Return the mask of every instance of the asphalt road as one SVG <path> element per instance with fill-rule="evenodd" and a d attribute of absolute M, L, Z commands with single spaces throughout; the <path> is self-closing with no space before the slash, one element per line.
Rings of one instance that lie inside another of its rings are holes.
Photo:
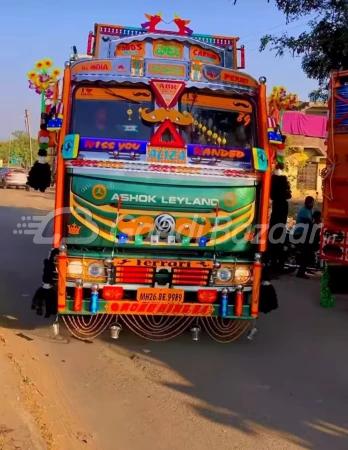
<path fill-rule="evenodd" d="M 155 343 L 142 340 L 125 330 L 118 341 L 109 341 L 108 334 L 88 344 L 70 338 L 64 329 L 60 342 L 50 338 L 50 322 L 33 314 L 30 308 L 30 297 L 40 283 L 43 259 L 48 251 L 48 245 L 34 245 L 32 236 L 15 233 L 22 218 L 52 211 L 53 205 L 51 196 L 0 189 L 0 281 L 1 285 L 0 326 L 13 335 L 12 344 L 24 364 L 28 353 L 32 360 L 26 370 L 37 372 L 37 384 L 48 392 L 49 401 L 69 425 L 70 449 L 95 448 L 106 450 L 173 450 L 290 449 L 321 449 L 346 450 L 348 446 L 348 364 L 347 352 L 348 338 L 348 297 L 339 297 L 335 309 L 325 310 L 319 307 L 319 280 L 299 280 L 289 277 L 276 282 L 280 308 L 259 320 L 257 337 L 251 342 L 244 338 L 228 345 L 217 344 L 206 336 L 196 343 L 192 341 L 189 333 L 166 343 Z M 20 332 L 34 340 L 22 339 L 16 335 Z M 50 370 L 55 379 L 46 374 Z"/>

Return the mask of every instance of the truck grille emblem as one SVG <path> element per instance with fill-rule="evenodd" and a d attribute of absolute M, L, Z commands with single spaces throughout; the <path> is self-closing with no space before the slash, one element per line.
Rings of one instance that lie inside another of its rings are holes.
<path fill-rule="evenodd" d="M 167 214 L 162 214 L 158 216 L 157 216 L 154 222 L 154 227 L 155 231 L 159 234 L 161 238 L 165 238 L 169 236 L 175 229 L 175 219 L 171 216 Z"/>

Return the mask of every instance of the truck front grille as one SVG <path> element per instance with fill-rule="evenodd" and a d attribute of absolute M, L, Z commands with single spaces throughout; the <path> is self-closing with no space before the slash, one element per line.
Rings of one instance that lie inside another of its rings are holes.
<path fill-rule="evenodd" d="M 173 268 L 172 285 L 180 285 L 201 286 L 205 286 L 208 284 L 210 271 L 206 269 L 197 269 Z"/>
<path fill-rule="evenodd" d="M 115 279 L 116 283 L 131 284 L 152 284 L 153 280 L 154 272 L 154 268 L 142 267 L 136 267 L 129 266 L 125 267 L 116 267 L 116 277 Z"/>

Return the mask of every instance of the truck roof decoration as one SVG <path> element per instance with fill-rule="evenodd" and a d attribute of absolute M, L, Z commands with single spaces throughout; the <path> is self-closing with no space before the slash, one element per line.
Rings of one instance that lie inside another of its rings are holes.
<path fill-rule="evenodd" d="M 236 70 L 245 66 L 244 48 L 237 48 L 238 37 L 228 37 L 194 34 L 187 26 L 190 21 L 181 19 L 175 15 L 173 22 L 177 24 L 179 28 L 178 32 L 157 30 L 157 25 L 164 21 L 159 13 L 152 16 L 146 15 L 149 21 L 142 24 L 142 28 L 127 27 L 112 25 L 95 24 L 95 31 L 89 33 L 87 53 L 93 59 L 72 58 L 71 64 L 73 81 L 84 81 L 93 82 L 98 81 L 107 82 L 111 81 L 149 84 L 150 80 L 165 79 L 185 82 L 187 87 L 206 88 L 210 90 L 218 90 L 257 95 L 258 82 L 253 78 Z M 238 64 L 238 52 L 240 52 L 240 61 Z"/>
<path fill-rule="evenodd" d="M 91 56 L 95 58 L 112 58 L 115 56 L 136 56 L 141 57 L 148 56 L 145 47 L 145 40 L 161 41 L 157 44 L 158 53 L 163 50 L 162 58 L 175 56 L 165 52 L 165 41 L 178 42 L 177 49 L 182 48 L 185 43 L 189 43 L 198 47 L 190 51 L 190 56 L 196 56 L 196 61 L 214 64 L 233 69 L 245 68 L 245 64 L 244 47 L 237 48 L 238 37 L 206 35 L 194 33 L 188 26 L 192 21 L 180 18 L 176 13 L 173 20 L 169 22 L 164 21 L 160 12 L 154 15 L 145 14 L 148 21 L 141 24 L 140 28 L 115 25 L 95 24 L 94 32 L 90 32 L 88 37 L 87 56 Z M 175 23 L 178 28 L 178 31 L 164 30 L 160 30 L 156 27 L 161 23 L 169 24 Z M 177 59 L 187 59 L 187 52 L 177 53 Z M 240 64 L 238 65 L 237 61 L 238 51 L 240 54 Z"/>

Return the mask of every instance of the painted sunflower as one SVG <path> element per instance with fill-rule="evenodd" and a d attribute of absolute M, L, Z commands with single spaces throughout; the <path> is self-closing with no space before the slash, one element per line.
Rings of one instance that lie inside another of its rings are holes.
<path fill-rule="evenodd" d="M 61 74 L 61 70 L 57 68 L 54 68 L 51 73 L 52 78 L 58 78 Z"/>
<path fill-rule="evenodd" d="M 50 59 L 45 59 L 41 62 L 43 62 L 43 68 L 46 69 L 50 69 L 53 65 L 53 61 Z"/>
<path fill-rule="evenodd" d="M 35 64 L 35 68 L 38 70 L 40 70 L 44 69 L 44 65 L 43 61 L 39 60 L 41 61 L 37 61 Z"/>
<path fill-rule="evenodd" d="M 35 80 L 37 76 L 37 73 L 35 71 L 31 71 L 27 73 L 27 76 L 29 80 Z"/>

